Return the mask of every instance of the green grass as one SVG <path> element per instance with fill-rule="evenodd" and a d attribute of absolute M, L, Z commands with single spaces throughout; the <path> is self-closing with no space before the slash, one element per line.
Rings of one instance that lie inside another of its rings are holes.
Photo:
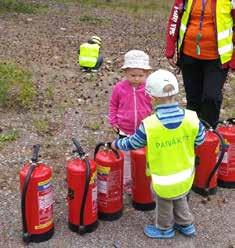
<path fill-rule="evenodd" d="M 34 85 L 32 81 L 32 77 L 30 72 L 24 69 L 13 63 L 0 61 L 0 107 L 4 107 L 25 108 L 29 108 L 31 105 L 36 95 L 36 90 Z"/>
<path fill-rule="evenodd" d="M 15 141 L 19 136 L 19 132 L 17 130 L 13 129 L 14 130 L 11 130 L 5 133 L 1 133 L 0 136 L 0 148 L 1 148 L 8 142 Z"/>
<path fill-rule="evenodd" d="M 108 2 L 105 0 L 56 0 L 57 2 L 66 3 L 64 4 L 75 3 L 80 4 L 81 7 L 85 6 L 89 6 L 97 8 L 98 7 L 105 8 L 120 9 L 129 11 L 133 12 L 154 11 L 158 10 L 161 11 L 169 11 L 171 4 L 172 6 L 172 1 L 170 0 L 147 0 L 149 1 L 143 0 L 120 0 L 118 1 L 114 0 L 110 0 L 112 1 Z"/>
<path fill-rule="evenodd" d="M 32 122 L 33 125 L 36 130 L 36 132 L 40 135 L 45 135 L 49 130 L 49 121 L 46 119 L 34 119 Z"/>
<path fill-rule="evenodd" d="M 84 22 L 91 24 L 95 24 L 94 25 L 96 24 L 99 25 L 107 23 L 111 23 L 111 19 L 100 17 L 98 17 L 87 14 L 88 15 L 83 15 L 79 17 L 79 21 Z"/>
<path fill-rule="evenodd" d="M 11 12 L 21 13 L 32 14 L 42 10 L 43 9 L 47 8 L 47 6 L 45 5 L 41 5 L 36 3 L 25 3 L 19 0 L 0 0 L 0 13 Z"/>

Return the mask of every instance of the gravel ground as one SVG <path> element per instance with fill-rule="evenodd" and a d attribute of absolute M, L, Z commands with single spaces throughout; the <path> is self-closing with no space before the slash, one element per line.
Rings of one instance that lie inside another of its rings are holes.
<path fill-rule="evenodd" d="M 175 238 L 168 240 L 155 240 L 147 238 L 143 233 L 143 226 L 153 222 L 154 211 L 146 212 L 140 212 L 133 209 L 131 205 L 131 199 L 125 195 L 123 216 L 118 220 L 111 222 L 100 221 L 98 229 L 93 233 L 82 236 L 70 231 L 67 226 L 67 220 L 65 172 L 66 160 L 71 157 L 72 146 L 71 137 L 77 137 L 85 149 L 92 157 L 95 144 L 99 141 L 110 141 L 115 137 L 107 125 L 107 109 L 108 99 L 112 86 L 121 76 L 119 69 L 123 55 L 127 50 L 135 48 L 144 49 L 151 55 L 153 68 L 168 67 L 162 55 L 164 44 L 164 32 L 167 13 L 165 10 L 154 12 L 132 14 L 112 9 L 89 8 L 79 5 L 54 4 L 51 0 L 40 1 L 48 4 L 49 8 L 47 12 L 33 15 L 17 14 L 0 14 L 0 59 L 13 61 L 28 69 L 32 72 L 39 94 L 38 101 L 32 110 L 25 112 L 0 108 L 0 126 L 3 133 L 14 128 L 19 131 L 19 137 L 16 141 L 6 144 L 0 151 L 0 247 L 24 247 L 21 238 L 22 228 L 20 206 L 19 181 L 18 174 L 23 163 L 31 157 L 32 146 L 39 142 L 42 146 L 40 154 L 42 161 L 52 166 L 55 197 L 54 211 L 55 231 L 54 237 L 47 242 L 36 244 L 30 244 L 29 247 L 78 247 L 101 248 L 118 247 L 122 248 L 135 247 L 214 248 L 235 248 L 235 190 L 218 188 L 218 193 L 208 201 L 192 192 L 190 200 L 190 205 L 194 214 L 198 235 L 194 238 L 187 238 L 177 233 Z M 94 34 L 100 35 L 104 41 L 103 50 L 105 61 L 101 71 L 96 74 L 83 74 L 79 71 L 76 61 L 76 52 L 79 44 Z M 223 109 L 221 113 L 222 117 L 229 117 L 234 113 L 234 82 L 231 78 L 225 86 Z M 34 124 L 36 120 L 45 120 L 48 124 L 46 131 L 41 130 Z M 184 105 L 185 99 L 182 86 L 179 101 Z M 54 92 L 52 98 L 45 93 L 49 88 Z M 80 20 L 86 16 L 88 21 Z M 89 21 L 95 19 L 96 23 Z"/>

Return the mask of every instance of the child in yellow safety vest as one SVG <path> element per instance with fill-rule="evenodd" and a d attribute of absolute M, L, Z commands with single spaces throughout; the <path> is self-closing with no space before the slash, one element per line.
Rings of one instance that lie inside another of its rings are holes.
<path fill-rule="evenodd" d="M 101 40 L 101 38 L 97 36 L 92 36 L 88 41 L 88 42 L 81 44 L 78 53 L 78 62 L 83 71 L 88 72 L 92 71 L 93 72 L 97 72 L 103 62 L 103 58 L 100 54 Z"/>
<path fill-rule="evenodd" d="M 194 175 L 195 147 L 203 143 L 205 136 L 205 128 L 198 118 L 196 112 L 181 108 L 176 101 L 176 97 L 179 91 L 177 79 L 171 72 L 164 70 L 159 70 L 149 75 L 148 79 L 147 77 L 145 91 L 151 98 L 152 104 L 155 110 L 155 113 L 144 119 L 135 134 L 129 137 L 113 141 L 112 146 L 114 149 L 131 150 L 147 146 L 147 159 L 148 163 L 146 172 L 148 176 L 151 176 L 152 188 L 154 192 L 157 205 L 156 212 L 156 220 L 154 225 L 148 225 L 144 228 L 144 232 L 148 237 L 160 239 L 163 238 L 170 238 L 174 236 L 176 230 L 187 236 L 193 236 L 195 233 L 195 227 L 193 223 L 193 218 L 188 205 L 187 196 L 193 183 Z"/>

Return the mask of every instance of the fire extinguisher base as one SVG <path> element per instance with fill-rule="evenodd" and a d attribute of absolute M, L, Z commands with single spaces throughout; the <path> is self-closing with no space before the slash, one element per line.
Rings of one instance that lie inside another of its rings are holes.
<path fill-rule="evenodd" d="M 23 241 L 26 243 L 31 243 L 29 242 L 38 243 L 47 241 L 53 236 L 54 232 L 54 228 L 50 229 L 48 232 L 41 234 L 29 234 L 23 235 Z"/>
<path fill-rule="evenodd" d="M 122 215 L 123 210 L 121 209 L 120 211 L 113 213 L 108 213 L 98 212 L 98 217 L 100 220 L 109 221 L 113 221 L 119 219 Z"/>
<path fill-rule="evenodd" d="M 150 211 L 155 209 L 156 207 L 156 203 L 154 202 L 148 203 L 142 204 L 144 203 L 140 203 L 133 201 L 132 200 L 132 204 L 133 208 L 139 211 Z"/>
<path fill-rule="evenodd" d="M 218 179 L 218 181 L 217 182 L 219 187 L 228 188 L 235 188 L 235 182 L 229 181 L 225 181 Z"/>
<path fill-rule="evenodd" d="M 207 191 L 203 188 L 201 188 L 193 186 L 192 189 L 194 192 L 199 194 L 203 196 L 211 195 L 215 195 L 217 191 L 217 187 L 211 188 Z"/>
<path fill-rule="evenodd" d="M 70 230 L 77 233 L 81 234 L 81 235 L 86 233 L 90 233 L 96 230 L 98 226 L 98 221 L 95 221 L 95 222 L 89 225 L 83 226 L 81 229 L 81 226 L 76 225 L 69 222 L 68 225 Z"/>

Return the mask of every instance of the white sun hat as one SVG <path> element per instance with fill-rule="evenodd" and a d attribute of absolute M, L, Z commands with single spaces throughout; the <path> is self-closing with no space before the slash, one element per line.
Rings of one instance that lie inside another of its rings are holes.
<path fill-rule="evenodd" d="M 174 95 L 178 93 L 179 91 L 178 83 L 177 79 L 174 75 L 174 74 L 166 70 L 165 70 L 160 69 L 149 75 L 146 81 L 145 91 L 150 95 L 156 97 L 165 97 Z M 163 90 L 166 85 L 172 85 L 174 89 L 175 90 L 173 90 L 169 92 L 164 92 L 164 90 Z"/>
<path fill-rule="evenodd" d="M 131 68 L 141 69 L 145 69 L 147 70 L 152 69 L 150 65 L 149 64 L 149 56 L 144 52 L 140 50 L 131 50 L 127 52 L 124 57 L 124 65 L 120 68 L 124 69 Z"/>

